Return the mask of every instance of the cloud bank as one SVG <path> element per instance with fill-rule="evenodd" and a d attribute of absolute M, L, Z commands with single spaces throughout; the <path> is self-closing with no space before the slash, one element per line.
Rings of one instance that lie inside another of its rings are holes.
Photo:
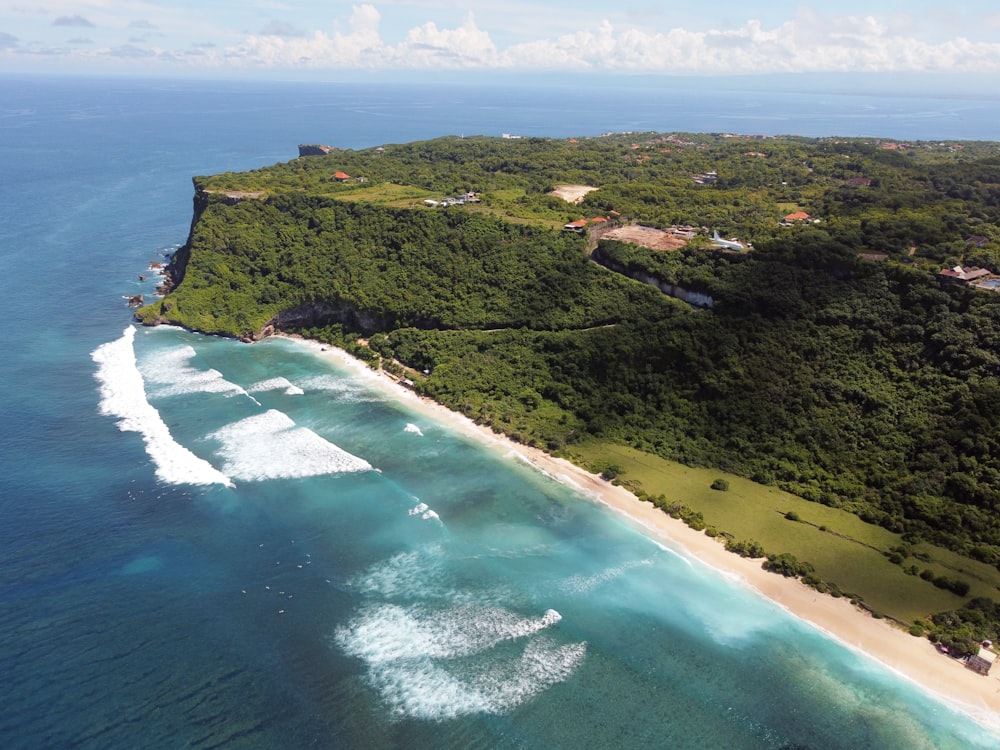
<path fill-rule="evenodd" d="M 203 70 L 262 71 L 403 70 L 415 71 L 474 70 L 684 74 L 738 74 L 844 72 L 895 72 L 1000 73 L 1000 42 L 971 40 L 962 36 L 931 41 L 916 34 L 911 24 L 875 16 L 835 15 L 802 8 L 789 19 L 768 25 L 753 19 L 721 28 L 695 29 L 663 25 L 616 25 L 607 20 L 590 22 L 571 32 L 546 36 L 543 29 L 534 39 L 525 34 L 506 46 L 498 45 L 489 31 L 479 27 L 471 11 L 453 29 L 429 21 L 390 35 L 382 31 L 382 14 L 373 4 L 355 4 L 345 24 L 331 18 L 330 30 L 304 30 L 301 24 L 273 18 L 256 33 L 220 35 L 212 39 L 191 39 L 150 20 L 122 22 L 123 28 L 162 29 L 164 46 L 139 46 L 140 38 L 122 39 L 64 51 L 77 62 L 142 59 L 147 69 L 155 65 L 196 65 Z M 0 56 L 9 59 L 51 52 L 53 44 L 25 43 L 24 36 L 0 35 Z M 77 15 L 57 17 L 53 26 L 95 27 L 87 18 Z M 1000 26 L 1000 13 L 991 19 Z M 270 6 L 280 14 L 280 3 Z"/>
<path fill-rule="evenodd" d="M 636 28 L 617 28 L 607 21 L 569 34 L 498 48 L 487 32 L 478 27 L 472 13 L 455 29 L 444 29 L 431 22 L 411 29 L 396 45 L 385 41 L 380 32 L 381 15 L 373 5 L 354 6 L 347 33 L 327 34 L 321 31 L 294 39 L 285 34 L 253 34 L 225 51 L 230 62 L 263 67 L 305 66 L 314 68 L 567 70 L 704 74 L 800 72 L 897 71 L 1000 72 L 1000 43 L 973 42 L 960 37 L 939 44 L 898 35 L 873 16 L 833 18 L 806 10 L 772 29 L 753 19 L 734 29 L 695 31 L 679 28 L 660 31 Z"/>

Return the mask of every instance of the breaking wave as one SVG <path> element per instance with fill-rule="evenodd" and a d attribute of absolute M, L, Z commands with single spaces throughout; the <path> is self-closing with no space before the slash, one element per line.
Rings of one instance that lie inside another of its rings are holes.
<path fill-rule="evenodd" d="M 143 376 L 137 365 L 134 348 L 135 327 L 128 326 L 120 339 L 100 345 L 90 356 L 98 366 L 95 376 L 99 383 L 101 397 L 99 407 L 102 414 L 117 417 L 119 430 L 140 433 L 145 444 L 146 451 L 156 468 L 156 476 L 163 481 L 175 484 L 221 484 L 232 486 L 230 478 L 175 441 L 159 413 L 147 400 Z"/>
<path fill-rule="evenodd" d="M 369 680 L 395 715 L 421 719 L 444 720 L 471 713 L 503 714 L 571 675 L 586 653 L 586 643 L 560 645 L 547 637 L 532 638 L 562 619 L 554 609 L 537 618 L 526 618 L 504 608 L 494 606 L 464 605 L 441 611 L 385 604 L 366 608 L 352 623 L 337 630 L 333 639 L 347 653 L 366 662 Z M 526 639 L 519 653 L 496 653 L 500 645 Z"/>
<path fill-rule="evenodd" d="M 249 393 L 255 393 L 279 390 L 283 390 L 286 395 L 300 395 L 304 394 L 304 390 L 283 377 L 277 377 L 262 381 L 251 386 L 247 389 Z"/>
<path fill-rule="evenodd" d="M 368 471 L 373 469 L 368 462 L 345 451 L 307 428 L 299 427 L 284 413 L 273 409 L 228 425 L 207 436 L 223 444 L 217 453 L 224 459 L 223 469 L 236 479 L 257 480 L 300 478 L 330 474 Z"/>
<path fill-rule="evenodd" d="M 333 395 L 338 401 L 349 403 L 358 403 L 379 402 L 385 400 L 377 394 L 365 388 L 359 383 L 345 378 L 327 374 L 310 377 L 300 381 L 301 387 L 307 392 L 320 391 Z"/>
<path fill-rule="evenodd" d="M 164 350 L 143 364 L 141 368 L 143 376 L 148 384 L 152 386 L 150 395 L 155 398 L 169 397 L 197 393 L 209 393 L 229 395 L 243 395 L 255 401 L 244 388 L 225 379 L 221 373 L 214 369 L 201 370 L 191 366 L 189 361 L 197 355 L 195 349 L 188 344 Z"/>

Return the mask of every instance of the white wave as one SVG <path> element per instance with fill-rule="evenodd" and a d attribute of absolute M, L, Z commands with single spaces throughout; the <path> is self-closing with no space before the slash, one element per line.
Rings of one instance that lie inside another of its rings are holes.
<path fill-rule="evenodd" d="M 404 429 L 404 432 L 414 434 L 418 436 L 423 437 L 424 435 L 421 429 L 416 425 L 409 422 Z"/>
<path fill-rule="evenodd" d="M 415 516 L 419 515 L 423 520 L 436 520 L 440 521 L 440 517 L 438 513 L 430 508 L 426 503 L 420 502 L 408 511 L 409 516 Z"/>
<path fill-rule="evenodd" d="M 285 414 L 275 409 L 223 427 L 207 436 L 223 444 L 218 453 L 224 460 L 224 470 L 236 479 L 261 480 L 287 478 L 299 478 L 329 474 L 367 471 L 373 469 L 368 462 L 345 451 L 307 428 L 299 427 Z"/>
<path fill-rule="evenodd" d="M 425 549 L 399 553 L 386 560 L 379 562 L 351 580 L 351 585 L 361 592 L 386 598 L 434 599 L 441 598 L 452 598 L 457 595 L 445 582 L 443 552 L 440 546 L 434 545 Z"/>
<path fill-rule="evenodd" d="M 230 478 L 174 440 L 159 413 L 147 400 L 143 378 L 137 366 L 134 348 L 135 327 L 126 328 L 121 338 L 98 347 L 91 355 L 98 368 L 95 375 L 100 384 L 100 413 L 119 418 L 118 427 L 123 431 L 137 432 L 142 436 L 147 453 L 156 467 L 156 476 L 163 481 L 176 484 L 221 484 L 232 486 Z"/>
<path fill-rule="evenodd" d="M 154 386 L 150 395 L 155 398 L 200 393 L 212 393 L 247 396 L 256 402 L 241 386 L 226 380 L 220 372 L 214 369 L 200 370 L 188 364 L 196 355 L 195 349 L 188 344 L 164 350 L 141 364 L 142 373 L 147 383 Z"/>
<path fill-rule="evenodd" d="M 370 681 L 379 693 L 393 715 L 399 718 L 407 717 L 424 720 L 443 721 L 465 715 L 487 713 L 498 713 L 491 705 L 487 696 L 481 694 L 462 680 L 431 660 L 424 659 L 416 662 L 386 664 L 368 674 Z"/>
<path fill-rule="evenodd" d="M 249 393 L 255 393 L 279 390 L 284 390 L 286 395 L 300 395 L 304 394 L 303 389 L 295 385 L 285 378 L 281 376 L 262 381 L 251 386 L 247 389 Z"/>
<path fill-rule="evenodd" d="M 531 637 L 560 621 L 560 614 L 550 609 L 541 618 L 527 619 L 500 607 L 460 606 L 440 613 L 391 605 L 381 605 L 365 610 L 357 620 L 336 632 L 334 640 L 347 653 L 366 662 L 370 681 L 394 714 L 420 719 L 443 720 L 474 713 L 502 714 L 509 711 L 540 692 L 569 677 L 586 654 L 586 643 L 559 645 L 546 638 Z M 500 643 L 528 638 L 520 656 L 491 652 Z"/>
<path fill-rule="evenodd" d="M 449 659 L 476 654 L 493 648 L 503 642 L 529 637 L 559 622 L 563 618 L 554 610 L 547 610 L 542 617 L 530 619 L 500 607 L 471 604 L 461 605 L 442 611 L 432 611 L 420 606 L 406 608 L 393 604 L 382 604 L 368 608 L 339 635 L 344 651 L 371 664 L 397 660 L 427 657 Z"/>
<path fill-rule="evenodd" d="M 378 394 L 363 387 L 356 381 L 343 377 L 338 377 L 334 375 L 317 375 L 300 381 L 301 387 L 308 391 L 320 391 L 328 393 L 336 397 L 339 401 L 351 403 L 359 403 L 383 401 Z"/>
<path fill-rule="evenodd" d="M 514 662 L 500 663 L 473 676 L 470 682 L 476 694 L 485 698 L 490 713 L 501 714 L 507 713 L 544 690 L 569 678 L 586 655 L 586 642 L 573 643 L 560 646 L 545 639 L 535 639 L 527 643 L 520 658 Z"/>

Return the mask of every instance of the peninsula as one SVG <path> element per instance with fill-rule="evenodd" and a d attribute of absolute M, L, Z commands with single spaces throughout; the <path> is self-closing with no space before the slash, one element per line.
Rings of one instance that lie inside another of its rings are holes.
<path fill-rule="evenodd" d="M 702 539 L 827 595 L 849 601 L 959 656 L 979 658 L 982 642 L 1000 640 L 1000 369 L 1000 152 L 996 143 L 904 143 L 870 139 L 751 138 L 729 135 L 632 133 L 560 140 L 452 137 L 366 149 L 306 148 L 299 159 L 258 170 L 195 178 L 195 211 L 189 239 L 166 268 L 165 296 L 135 313 L 146 324 L 165 322 L 251 341 L 280 331 L 335 345 L 413 390 L 516 442 L 589 468 L 663 518 L 680 518 Z"/>

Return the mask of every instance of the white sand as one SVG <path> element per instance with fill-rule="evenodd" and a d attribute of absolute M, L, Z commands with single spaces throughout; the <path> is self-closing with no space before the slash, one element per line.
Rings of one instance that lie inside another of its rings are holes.
<path fill-rule="evenodd" d="M 295 339 L 324 357 L 362 377 L 374 387 L 405 403 L 408 407 L 488 445 L 497 446 L 631 520 L 648 535 L 752 589 L 847 646 L 865 654 L 996 732 L 1000 733 L 1000 664 L 987 678 L 973 672 L 958 661 L 939 654 L 928 640 L 916 637 L 851 605 L 849 601 L 820 594 L 796 580 L 764 571 L 759 560 L 749 560 L 727 552 L 721 544 L 637 498 L 627 490 L 611 484 L 569 462 L 512 441 L 431 400 L 419 396 L 384 373 L 377 372 L 340 349 L 309 340 Z"/>

